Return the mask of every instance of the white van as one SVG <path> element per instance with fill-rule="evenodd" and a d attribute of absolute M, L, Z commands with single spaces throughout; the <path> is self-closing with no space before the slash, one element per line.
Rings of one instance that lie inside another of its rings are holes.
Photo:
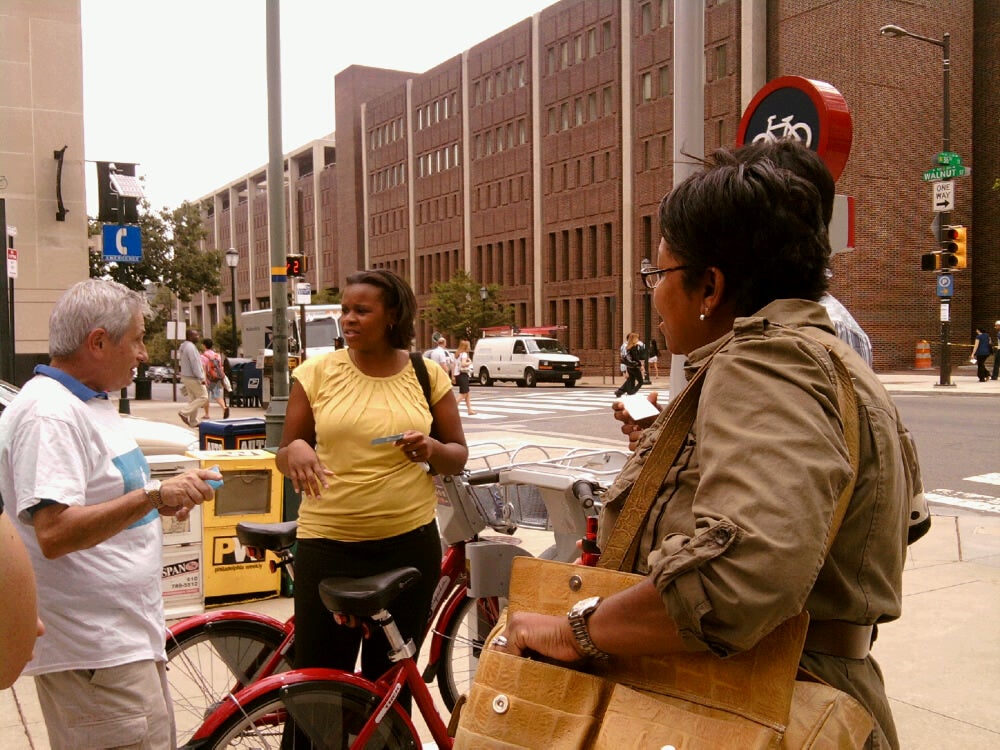
<path fill-rule="evenodd" d="M 480 385 L 491 386 L 494 381 L 515 381 L 519 387 L 534 387 L 539 382 L 561 382 L 568 387 L 573 387 L 582 375 L 579 365 L 579 358 L 571 354 L 555 339 L 546 337 L 522 335 L 518 336 L 484 337 L 478 340 L 473 353 L 473 375 Z"/>
<path fill-rule="evenodd" d="M 340 304 L 305 305 L 307 358 L 335 350 L 334 340 L 342 335 L 339 323 L 342 309 Z M 273 313 L 271 308 L 240 313 L 239 320 L 241 330 L 242 350 L 251 358 L 259 356 L 263 352 L 265 356 L 271 356 L 271 339 L 273 323 Z M 300 306 L 288 306 L 287 313 L 289 342 L 288 349 L 289 355 L 300 355 Z"/>

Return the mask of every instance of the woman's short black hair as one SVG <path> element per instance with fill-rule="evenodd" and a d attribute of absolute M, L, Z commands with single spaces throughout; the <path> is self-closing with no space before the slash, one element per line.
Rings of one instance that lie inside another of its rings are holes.
<path fill-rule="evenodd" d="M 391 347 L 408 350 L 415 335 L 414 324 L 417 306 L 414 294 L 407 282 L 393 272 L 382 269 L 368 269 L 351 274 L 347 279 L 347 285 L 360 284 L 367 284 L 381 289 L 383 303 L 387 311 L 393 313 L 394 320 L 386 333 Z"/>
<path fill-rule="evenodd" d="M 830 246 L 820 193 L 814 184 L 763 155 L 742 158 L 738 152 L 721 148 L 706 160 L 704 169 L 678 184 L 659 204 L 660 231 L 678 262 L 692 267 L 681 274 L 690 289 L 706 268 L 716 267 L 726 279 L 724 299 L 734 301 L 736 316 L 751 315 L 776 299 L 796 298 L 817 301 L 826 290 Z"/>

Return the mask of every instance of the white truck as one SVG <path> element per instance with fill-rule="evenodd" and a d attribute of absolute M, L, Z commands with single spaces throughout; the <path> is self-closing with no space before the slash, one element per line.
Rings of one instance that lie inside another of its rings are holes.
<path fill-rule="evenodd" d="M 306 358 L 329 352 L 335 350 L 335 339 L 343 336 L 339 322 L 342 309 L 340 304 L 305 305 L 306 335 Z M 268 309 L 244 312 L 239 316 L 244 356 L 260 359 L 272 357 L 271 339 L 273 330 L 273 311 Z M 287 310 L 289 344 L 288 355 L 297 357 L 301 355 L 300 306 L 289 306 Z"/>

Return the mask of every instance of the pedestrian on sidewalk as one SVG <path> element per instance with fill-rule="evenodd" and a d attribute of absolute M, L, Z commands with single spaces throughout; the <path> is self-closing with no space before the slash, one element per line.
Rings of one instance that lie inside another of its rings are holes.
<path fill-rule="evenodd" d="M 133 368 L 146 361 L 145 319 L 152 314 L 144 296 L 115 282 L 91 279 L 74 284 L 55 304 L 49 320 L 49 365 L 41 365 L 0 417 L 0 494 L 30 557 L 37 583 L 38 611 L 46 630 L 24 672 L 33 677 L 52 750 L 119 747 L 172 748 L 176 745 L 171 701 L 166 679 L 165 624 L 161 586 L 163 559 L 162 514 L 186 520 L 191 509 L 214 496 L 205 479 L 221 479 L 221 473 L 197 468 L 162 481 L 153 479 L 147 462 L 108 394 L 131 384 Z"/>
<path fill-rule="evenodd" d="M 223 409 L 223 419 L 229 419 L 229 409 L 224 399 L 224 384 L 226 377 L 225 368 L 221 355 L 213 349 L 214 343 L 212 339 L 206 337 L 202 343 L 205 348 L 201 355 L 202 368 L 206 378 L 208 396 L 204 405 L 204 419 L 210 419 L 210 403 L 214 402 Z"/>
<path fill-rule="evenodd" d="M 443 335 L 438 338 L 435 348 L 429 352 L 429 358 L 439 364 L 454 384 L 454 378 L 452 374 L 454 363 L 454 357 L 447 348 L 447 338 Z"/>
<path fill-rule="evenodd" d="M 369 575 L 408 565 L 421 570 L 421 580 L 387 606 L 402 631 L 415 637 L 417 651 L 440 572 L 440 536 L 435 518 L 436 494 L 427 466 L 442 474 L 458 474 L 466 463 L 468 450 L 451 383 L 451 373 L 423 358 L 412 358 L 408 350 L 414 334 L 415 295 L 404 279 L 386 270 L 364 270 L 349 276 L 343 292 L 341 323 L 348 348 L 309 358 L 294 371 L 280 446 L 276 458 L 278 468 L 302 494 L 295 565 L 295 667 L 354 670 L 360 649 L 362 675 L 373 680 L 389 667 L 387 639 L 379 631 L 364 639 L 362 629 L 340 616 L 333 619 L 320 599 L 320 582 L 327 577 Z M 284 728 L 289 741 L 290 723 Z"/>
<path fill-rule="evenodd" d="M 180 419 L 190 427 L 198 427 L 198 411 L 207 404 L 208 396 L 205 380 L 205 376 L 200 354 L 196 344 L 200 337 L 198 329 L 188 328 L 186 334 L 186 339 L 180 346 L 178 352 L 181 380 L 188 402 L 185 408 L 178 412 Z"/>
<path fill-rule="evenodd" d="M 869 650 L 875 627 L 900 617 L 911 489 L 898 413 L 876 374 L 852 348 L 838 338 L 822 304 L 830 246 L 818 190 L 807 180 L 762 155 L 746 160 L 726 148 L 707 158 L 705 169 L 681 182 L 659 205 L 660 239 L 655 268 L 642 269 L 669 352 L 686 357 L 689 369 L 699 368 L 700 396 L 689 394 L 696 412 L 689 421 L 668 410 L 641 426 L 632 422 L 619 401 L 615 412 L 628 434 L 641 433 L 637 449 L 606 494 L 599 525 L 598 545 L 605 548 L 618 519 L 642 518 L 634 538 L 636 555 L 625 569 L 645 576 L 634 586 L 605 599 L 593 597 L 577 602 L 568 618 L 524 611 L 512 614 L 497 648 L 519 655 L 526 651 L 567 662 L 588 656 L 667 657 L 680 651 L 709 650 L 724 656 L 747 650 L 787 619 L 805 609 L 811 619 L 800 665 L 861 702 L 874 719 L 873 748 L 899 747 L 882 675 Z M 838 361 L 848 369 L 857 400 L 859 460 L 853 461 L 837 404 L 842 389 L 834 373 Z M 826 540 L 841 493 L 850 486 L 849 509 L 827 552 Z M 683 429 L 679 450 L 662 461 L 656 451 L 675 427 Z M 651 505 L 637 508 L 633 502 L 641 487 L 651 489 Z M 704 227 L 725 227 L 725 231 L 706 233 Z"/>
<path fill-rule="evenodd" d="M 993 363 L 991 380 L 997 381 L 1000 374 L 1000 319 L 995 322 L 994 342 L 992 347 L 993 351 Z"/>
<path fill-rule="evenodd" d="M 462 338 L 456 351 L 453 374 L 455 382 L 459 390 L 455 401 L 460 402 L 464 399 L 468 416 L 476 414 L 471 405 L 470 381 L 472 370 L 472 360 L 470 354 L 470 342 Z"/>
<path fill-rule="evenodd" d="M 982 328 L 977 326 L 972 345 L 972 356 L 977 365 L 977 375 L 980 382 L 985 382 L 990 378 L 990 374 L 985 364 L 987 359 L 992 353 L 992 348 L 989 335 Z"/>
<path fill-rule="evenodd" d="M 626 379 L 623 383 L 615 392 L 616 398 L 626 394 L 630 395 L 638 392 L 642 385 L 642 355 L 638 333 L 632 332 L 627 335 L 622 362 L 626 369 Z"/>
<path fill-rule="evenodd" d="M 658 358 L 659 350 L 655 335 L 648 344 L 648 365 L 652 371 L 651 376 L 659 377 L 658 366 Z"/>

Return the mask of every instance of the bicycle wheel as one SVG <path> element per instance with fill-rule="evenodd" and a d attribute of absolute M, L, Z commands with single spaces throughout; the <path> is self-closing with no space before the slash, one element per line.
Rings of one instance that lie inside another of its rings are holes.
<path fill-rule="evenodd" d="M 478 665 L 479 658 L 485 639 L 499 619 L 499 605 L 496 597 L 481 599 L 466 598 L 459 607 L 454 617 L 445 627 L 441 659 L 441 667 L 437 676 L 438 690 L 449 711 L 453 710 L 459 697 L 470 690 Z"/>
<path fill-rule="evenodd" d="M 285 634 L 280 629 L 255 621 L 232 620 L 223 622 L 212 622 L 185 632 L 176 637 L 169 636 L 166 647 L 167 661 L 167 675 L 174 711 L 178 745 L 183 745 L 219 704 L 229 695 L 244 687 L 258 677 L 257 673 L 282 643 Z M 278 672 L 291 670 L 290 653 L 279 663 Z"/>
<path fill-rule="evenodd" d="M 211 750 L 225 748 L 252 748 L 259 750 L 278 748 L 301 750 L 316 748 L 334 750 L 350 748 L 363 726 L 381 701 L 381 697 L 364 688 L 332 680 L 312 680 L 273 689 L 251 701 L 226 721 L 205 741 L 197 743 L 198 750 Z M 421 747 L 420 741 L 395 711 L 390 711 L 372 738 L 365 746 L 366 750 L 414 750 Z M 294 721 L 296 732 L 289 725 L 288 738 L 283 744 L 286 723 Z"/>

